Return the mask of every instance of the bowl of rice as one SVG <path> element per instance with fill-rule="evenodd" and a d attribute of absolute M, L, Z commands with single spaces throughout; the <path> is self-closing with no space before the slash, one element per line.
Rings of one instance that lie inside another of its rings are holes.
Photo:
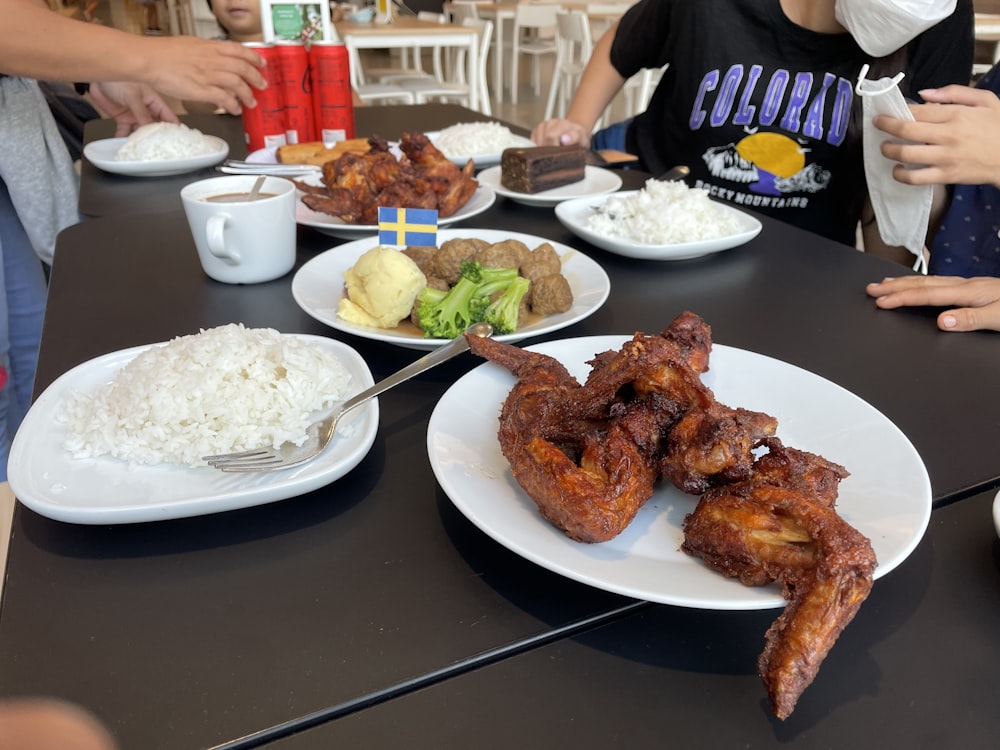
<path fill-rule="evenodd" d="M 126 138 L 103 139 L 86 144 L 84 148 L 84 156 L 96 166 L 105 171 L 132 176 L 165 176 L 181 174 L 216 165 L 228 157 L 229 147 L 225 140 L 179 123 L 156 122 L 142 126 Z"/>
<path fill-rule="evenodd" d="M 513 134 L 508 127 L 496 122 L 478 122 L 476 123 L 459 123 L 438 131 L 426 133 L 427 137 L 446 157 L 459 166 L 463 166 L 471 159 L 478 168 L 499 164 L 502 153 L 508 147 L 530 147 L 535 145 L 529 138 Z"/>
<path fill-rule="evenodd" d="M 109 353 L 78 365 L 49 385 L 30 408 L 12 443 L 9 481 L 24 504 L 43 515 L 63 521 L 90 524 L 142 522 L 224 511 L 298 496 L 327 485 L 351 471 L 369 452 L 377 433 L 379 408 L 375 399 L 350 412 L 323 453 L 305 465 L 259 474 L 224 474 L 206 465 L 200 457 L 221 451 L 304 440 L 306 426 L 331 405 L 373 384 L 372 374 L 360 354 L 347 345 L 327 337 L 254 329 L 233 323 L 164 342 Z"/>
<path fill-rule="evenodd" d="M 733 248 L 750 241 L 761 231 L 762 225 L 758 219 L 736 208 L 711 199 L 706 190 L 689 187 L 681 181 L 662 182 L 650 179 L 642 190 L 618 192 L 602 198 L 583 198 L 561 202 L 555 209 L 556 216 L 563 225 L 581 239 L 610 252 L 628 257 L 651 260 L 679 260 L 695 258 Z"/>

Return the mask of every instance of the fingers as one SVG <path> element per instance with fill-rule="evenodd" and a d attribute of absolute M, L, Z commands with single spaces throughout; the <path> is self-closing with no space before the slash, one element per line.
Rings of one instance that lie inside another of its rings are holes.
<path fill-rule="evenodd" d="M 967 106 L 996 106 L 1000 101 L 994 93 L 987 89 L 980 89 L 954 84 L 942 88 L 920 90 L 919 94 L 924 101 L 941 104 L 957 104 Z"/>
<path fill-rule="evenodd" d="M 943 312 L 937 318 L 938 328 L 948 331 L 1000 330 L 1000 279 L 991 277 L 966 278 L 941 276 L 909 276 L 898 278 L 889 278 L 867 285 L 866 292 L 875 299 L 877 306 L 882 309 L 892 309 L 911 306 L 956 306 Z"/>

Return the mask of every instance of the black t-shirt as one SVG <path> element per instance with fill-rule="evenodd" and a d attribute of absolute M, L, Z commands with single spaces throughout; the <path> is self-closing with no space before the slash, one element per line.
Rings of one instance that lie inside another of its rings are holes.
<path fill-rule="evenodd" d="M 866 195 L 861 148 L 860 99 L 853 90 L 863 64 L 874 62 L 847 33 L 827 34 L 810 31 L 789 21 L 778 0 L 641 0 L 622 17 L 610 54 L 612 64 L 625 79 L 644 68 L 668 65 L 646 111 L 637 116 L 629 128 L 626 143 L 647 171 L 657 175 L 680 163 L 692 169 L 689 184 L 709 190 L 712 195 L 853 246 L 857 224 Z M 917 90 L 970 81 L 973 50 L 973 0 L 960 0 L 953 15 L 911 42 L 906 51 L 906 76 L 901 84 L 904 95 L 917 100 Z"/>

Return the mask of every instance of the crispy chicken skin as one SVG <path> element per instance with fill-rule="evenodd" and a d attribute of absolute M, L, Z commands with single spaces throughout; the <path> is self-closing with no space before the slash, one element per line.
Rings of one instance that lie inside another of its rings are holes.
<path fill-rule="evenodd" d="M 698 315 L 683 312 L 659 336 L 636 335 L 617 350 L 598 353 L 589 363 L 591 370 L 582 385 L 556 359 L 488 339 L 468 338 L 472 352 L 508 369 L 517 379 L 501 408 L 498 438 L 516 480 L 535 502 L 541 515 L 574 539 L 583 542 L 606 542 L 626 528 L 662 478 L 701 499 L 685 520 L 683 550 L 725 575 L 755 587 L 778 581 L 789 604 L 767 632 L 758 667 L 776 716 L 786 719 L 838 637 L 871 591 L 876 559 L 869 540 L 840 517 L 835 508 L 839 483 L 849 475 L 845 468 L 818 455 L 787 447 L 775 436 L 778 421 L 769 415 L 720 404 L 699 376 L 708 370 L 712 331 Z"/>
<path fill-rule="evenodd" d="M 876 559 L 869 540 L 843 520 L 834 509 L 837 484 L 848 475 L 844 468 L 813 454 L 785 448 L 777 438 L 765 441 L 769 450 L 749 479 L 710 490 L 702 496 L 694 512 L 685 519 L 683 548 L 725 575 L 754 586 L 780 581 L 789 604 L 768 630 L 758 666 L 776 716 L 782 720 L 791 714 L 800 695 L 815 677 L 820 665 L 871 590 Z"/>
<path fill-rule="evenodd" d="M 437 208 L 440 218 L 451 216 L 467 203 L 479 185 L 473 177 L 474 164 L 471 160 L 461 169 L 444 156 L 423 133 L 404 133 L 400 145 L 403 157 L 398 159 L 392 154 L 386 141 L 378 136 L 369 138 L 370 151 L 363 154 L 348 152 L 322 166 L 322 186 L 311 185 L 301 180 L 295 182 L 303 192 L 302 202 L 312 210 L 336 216 L 347 223 L 376 224 L 378 206 L 405 208 Z"/>

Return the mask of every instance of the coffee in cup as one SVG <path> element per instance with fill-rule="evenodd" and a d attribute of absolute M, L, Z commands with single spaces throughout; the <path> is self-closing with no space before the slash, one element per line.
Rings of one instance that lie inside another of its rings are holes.
<path fill-rule="evenodd" d="M 267 176 L 255 200 L 247 200 L 258 175 L 229 175 L 202 180 L 185 186 L 181 191 L 181 198 L 202 266 L 208 276 L 224 283 L 256 283 L 276 279 L 288 273 L 294 266 L 296 255 L 295 185 L 285 178 Z"/>

